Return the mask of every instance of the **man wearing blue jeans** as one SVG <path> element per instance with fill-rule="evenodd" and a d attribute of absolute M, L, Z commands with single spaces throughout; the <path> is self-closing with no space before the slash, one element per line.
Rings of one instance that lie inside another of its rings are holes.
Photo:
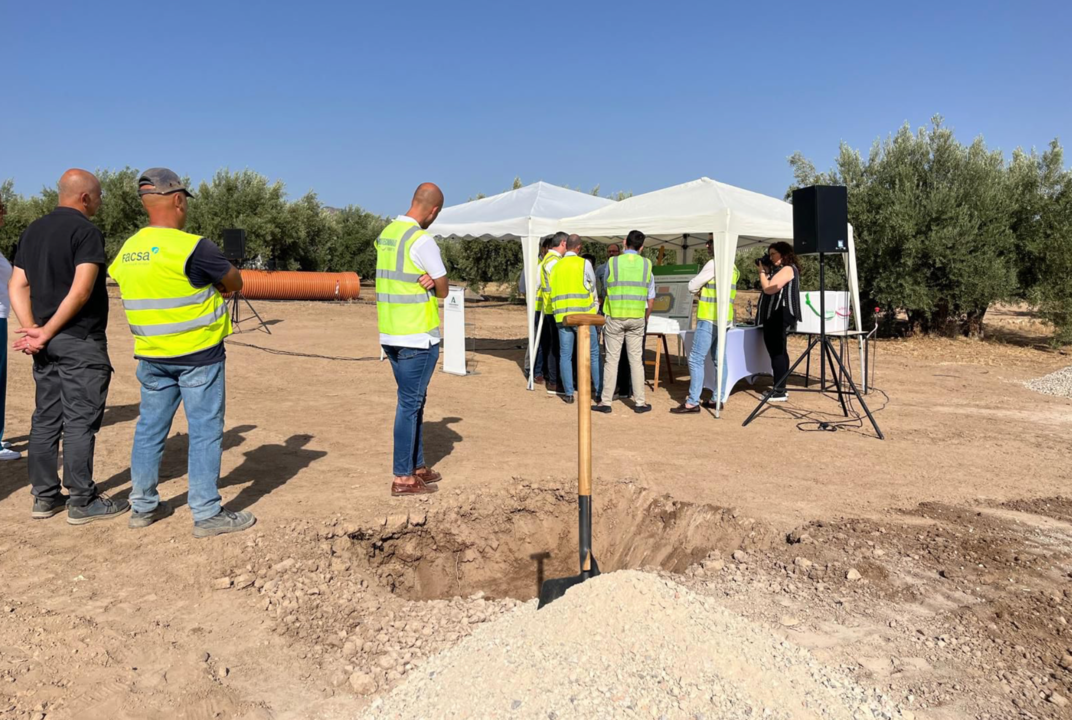
<path fill-rule="evenodd" d="M 717 373 L 719 369 L 716 321 L 718 301 L 715 285 L 715 268 L 713 259 L 708 262 L 697 276 L 690 281 L 689 288 L 691 292 L 700 294 L 697 312 L 697 322 L 688 363 L 690 371 L 690 385 L 688 397 L 683 404 L 671 409 L 673 414 L 690 414 L 702 412 L 700 397 L 704 387 L 706 356 L 710 353 Z M 728 304 L 724 301 L 722 311 L 731 324 L 734 318 L 733 302 L 736 295 L 736 287 L 739 277 L 739 270 L 734 266 Z M 723 363 L 721 368 L 722 382 L 722 405 L 728 399 L 730 391 L 728 383 L 728 363 Z M 709 240 L 707 244 L 708 253 L 713 252 L 713 241 Z M 716 407 L 715 398 L 711 402 L 702 404 L 707 407 Z"/>
<path fill-rule="evenodd" d="M 445 266 L 433 237 L 425 231 L 438 215 L 444 200 L 441 190 L 432 183 L 423 183 L 416 189 L 408 212 L 397 218 L 384 229 L 377 240 L 376 300 L 380 344 L 391 365 L 397 388 L 397 402 L 393 433 L 393 469 L 392 496 L 424 495 L 436 492 L 442 476 L 426 466 L 423 449 L 423 419 L 428 387 L 440 353 L 439 312 L 438 300 L 447 297 L 448 285 Z"/>
<path fill-rule="evenodd" d="M 573 358 L 577 335 L 577 328 L 564 325 L 565 316 L 571 314 L 596 314 L 598 309 L 595 272 L 590 262 L 581 258 L 578 253 L 582 243 L 579 236 L 570 234 L 565 245 L 566 254 L 555 265 L 550 275 L 549 291 L 557 326 L 560 351 L 559 358 L 559 374 L 564 390 L 563 400 L 570 405 L 574 402 Z M 597 332 L 589 332 L 591 376 L 595 396 L 601 392 L 599 338 Z"/>
<path fill-rule="evenodd" d="M 141 385 L 141 403 L 131 456 L 131 528 L 144 528 L 172 514 L 172 508 L 158 494 L 159 467 L 168 435 L 180 402 L 184 407 L 189 433 L 188 475 L 189 487 L 188 502 L 194 522 L 193 535 L 198 538 L 246 530 L 256 522 L 250 512 L 232 512 L 222 508 L 218 491 L 225 415 L 225 339 L 232 331 L 228 305 L 220 293 L 241 290 L 242 276 L 210 240 L 184 232 L 190 194 L 177 174 L 161 167 L 145 171 L 139 179 L 139 193 L 151 223 L 126 241 L 108 271 L 119 284 L 127 319 L 135 339 L 135 356 L 139 361 L 136 375 Z"/>

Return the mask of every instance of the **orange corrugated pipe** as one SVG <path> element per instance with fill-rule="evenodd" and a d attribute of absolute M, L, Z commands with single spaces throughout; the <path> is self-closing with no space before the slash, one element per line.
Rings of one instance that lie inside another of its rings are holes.
<path fill-rule="evenodd" d="M 358 299 L 360 292 L 360 278 L 355 272 L 340 272 L 269 271 L 242 269 L 241 273 L 243 280 L 243 295 L 249 299 L 282 300 L 349 300 Z"/>

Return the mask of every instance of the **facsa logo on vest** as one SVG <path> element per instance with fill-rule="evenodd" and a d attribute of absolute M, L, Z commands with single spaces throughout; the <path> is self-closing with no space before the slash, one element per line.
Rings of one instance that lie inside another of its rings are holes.
<path fill-rule="evenodd" d="M 152 255 L 159 254 L 159 247 L 152 247 L 150 252 L 136 252 L 124 253 L 122 256 L 122 262 L 127 263 L 150 263 Z"/>

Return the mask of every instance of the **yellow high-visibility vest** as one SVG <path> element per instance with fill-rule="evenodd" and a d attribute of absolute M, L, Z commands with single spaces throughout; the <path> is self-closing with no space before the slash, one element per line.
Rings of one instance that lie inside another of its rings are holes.
<path fill-rule="evenodd" d="M 550 294 L 550 274 L 553 268 L 562 257 L 557 253 L 552 251 L 548 251 L 540 262 L 539 267 L 539 284 L 538 307 L 544 315 L 548 315 L 553 314 L 553 307 Z"/>
<path fill-rule="evenodd" d="M 417 280 L 425 273 L 413 263 L 410 257 L 410 250 L 413 244 L 425 234 L 418 224 L 406 221 L 394 221 L 385 228 L 377 240 L 376 298 L 379 332 L 391 335 L 409 335 L 426 333 L 439 326 L 438 303 L 435 294 L 423 288 Z"/>
<path fill-rule="evenodd" d="M 585 287 L 584 279 L 586 260 L 578 256 L 567 256 L 560 259 L 554 266 L 550 274 L 550 293 L 554 316 L 557 323 L 562 323 L 567 314 L 597 314 L 598 305 L 594 292 Z"/>
<path fill-rule="evenodd" d="M 171 228 L 146 227 L 126 241 L 108 270 L 109 274 L 119 285 L 126 317 L 135 341 L 135 355 L 144 358 L 172 358 L 187 355 L 216 346 L 233 332 L 226 302 L 217 289 L 211 285 L 199 288 L 193 286 L 186 275 L 185 266 L 201 237 Z"/>
<path fill-rule="evenodd" d="M 604 306 L 604 312 L 609 317 L 620 319 L 633 319 L 645 317 L 652 274 L 652 264 L 649 260 L 636 253 L 626 253 L 610 259 L 607 272 L 606 287 L 607 295 Z"/>
<path fill-rule="evenodd" d="M 715 280 L 713 279 L 704 285 L 701 291 L 697 313 L 698 320 L 704 320 L 714 323 L 716 316 L 716 307 L 718 303 Z M 734 266 L 732 283 L 730 289 L 730 296 L 728 305 L 724 311 L 727 320 L 732 322 L 735 316 L 733 303 L 737 292 L 737 285 L 740 273 L 736 266 Z"/>

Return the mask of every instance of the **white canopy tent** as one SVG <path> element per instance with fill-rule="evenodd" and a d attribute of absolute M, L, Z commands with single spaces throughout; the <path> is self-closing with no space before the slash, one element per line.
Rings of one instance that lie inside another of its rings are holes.
<path fill-rule="evenodd" d="M 540 181 L 515 190 L 445 208 L 427 231 L 436 237 L 446 239 L 500 239 L 521 241 L 527 292 L 526 296 L 529 350 L 532 357 L 535 352 L 535 338 L 534 315 L 536 296 L 539 246 L 541 238 L 560 230 L 559 218 L 587 213 L 609 205 L 614 205 L 614 201 Z"/>
<path fill-rule="evenodd" d="M 631 230 L 640 230 L 649 237 L 648 246 L 679 246 L 687 256 L 689 236 L 701 235 L 701 243 L 691 243 L 692 248 L 705 242 L 707 233 L 713 233 L 716 292 L 720 303 L 727 297 L 732 280 L 732 269 L 738 250 L 779 240 L 793 243 L 792 205 L 781 200 L 722 183 L 704 177 L 694 181 L 632 197 L 582 215 L 563 218 L 559 224 L 564 231 L 605 242 L 619 242 Z M 862 328 L 855 251 L 852 229 L 848 227 L 848 252 L 845 259 L 854 320 L 858 330 Z M 718 361 L 720 368 L 725 360 L 725 341 L 728 322 L 720 307 L 718 314 Z M 722 373 L 717 373 L 717 399 L 722 397 Z"/>

